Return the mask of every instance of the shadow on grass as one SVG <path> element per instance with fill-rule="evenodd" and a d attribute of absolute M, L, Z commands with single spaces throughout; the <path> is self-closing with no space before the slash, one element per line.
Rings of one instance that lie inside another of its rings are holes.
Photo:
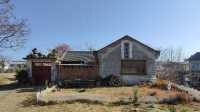
<path fill-rule="evenodd" d="M 17 93 L 30 92 L 36 92 L 40 90 L 39 87 L 27 87 L 23 88 L 19 88 L 17 89 Z"/>
<path fill-rule="evenodd" d="M 16 82 L 15 82 L 8 84 L 0 85 L 0 91 L 5 91 L 14 90 L 18 88 L 18 86 Z"/>
<path fill-rule="evenodd" d="M 45 87 L 41 86 L 36 86 L 24 85 L 20 85 L 16 82 L 15 82 L 8 84 L 0 85 L 0 92 L 3 91 L 7 91 L 16 90 L 17 93 L 30 92 L 36 92 L 41 90 Z"/>

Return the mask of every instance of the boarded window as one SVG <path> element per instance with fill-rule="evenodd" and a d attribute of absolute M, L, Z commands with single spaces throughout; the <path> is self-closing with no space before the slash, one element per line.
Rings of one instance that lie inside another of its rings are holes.
<path fill-rule="evenodd" d="M 142 75 L 146 74 L 146 68 L 145 61 L 143 60 L 122 60 L 121 65 L 121 73 L 124 74 L 140 74 L 138 75 L 142 74 L 140 75 L 144 74 Z"/>

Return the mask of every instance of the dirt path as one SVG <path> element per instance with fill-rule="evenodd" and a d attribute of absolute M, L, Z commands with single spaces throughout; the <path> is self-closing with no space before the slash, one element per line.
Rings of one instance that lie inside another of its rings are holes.
<path fill-rule="evenodd" d="M 1 91 L 0 94 L 0 99 L 4 99 L 3 98 L 8 95 L 11 91 Z M 2 100 L 0 100 L 0 101 L 1 101 Z"/>
<path fill-rule="evenodd" d="M 3 91 L 3 92 L 2 94 L 2 90 L 1 93 L 0 100 L 1 98 L 0 103 L 0 112 L 14 112 L 16 110 L 17 106 L 15 105 L 19 102 L 18 101 L 14 99 L 16 98 L 11 97 L 13 93 L 13 91 Z"/>
<path fill-rule="evenodd" d="M 30 94 L 34 94 L 31 92 L 21 92 L 22 88 L 18 89 L 17 88 L 14 74 L 8 74 L 4 73 L 2 74 L 1 72 L 0 77 L 0 112 L 15 112 L 20 108 L 18 107 L 22 107 L 21 102 L 25 100 L 26 98 L 30 96 Z"/>

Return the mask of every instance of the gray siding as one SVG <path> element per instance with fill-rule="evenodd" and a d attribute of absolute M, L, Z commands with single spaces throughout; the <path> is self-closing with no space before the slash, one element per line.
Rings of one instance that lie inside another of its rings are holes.
<path fill-rule="evenodd" d="M 99 61 L 100 69 L 99 67 L 100 71 L 99 70 L 101 77 L 103 77 L 103 78 L 112 74 L 115 75 L 120 75 L 121 63 L 121 49 L 120 45 L 117 46 L 109 50 L 108 53 L 102 54 L 104 53 L 100 53 L 99 56 Z"/>
<path fill-rule="evenodd" d="M 155 75 L 155 59 L 157 58 L 156 53 L 146 48 L 140 44 L 137 43 L 133 41 L 131 41 L 132 43 L 132 59 L 139 60 L 146 60 L 146 66 L 147 74 L 141 75 L 128 75 L 120 74 L 121 70 L 121 44 L 118 44 L 113 47 L 111 47 L 105 52 L 99 53 L 98 58 L 99 56 L 100 67 L 99 72 L 101 76 L 101 77 L 105 77 L 111 74 L 115 75 L 119 75 L 125 83 L 130 84 L 131 84 L 143 81 L 148 81 L 153 79 Z"/>

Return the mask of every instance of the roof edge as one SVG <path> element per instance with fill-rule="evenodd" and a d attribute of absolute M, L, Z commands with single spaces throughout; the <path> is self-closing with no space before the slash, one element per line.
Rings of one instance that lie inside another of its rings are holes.
<path fill-rule="evenodd" d="M 127 38 L 127 39 L 131 39 L 131 40 L 136 42 L 149 49 L 157 53 L 158 53 L 158 56 L 160 54 L 160 50 L 156 50 L 149 46 L 139 41 L 128 35 L 126 35 L 124 36 L 119 39 L 115 41 L 100 49 L 97 51 L 101 51 L 105 49 L 115 43 Z"/>

